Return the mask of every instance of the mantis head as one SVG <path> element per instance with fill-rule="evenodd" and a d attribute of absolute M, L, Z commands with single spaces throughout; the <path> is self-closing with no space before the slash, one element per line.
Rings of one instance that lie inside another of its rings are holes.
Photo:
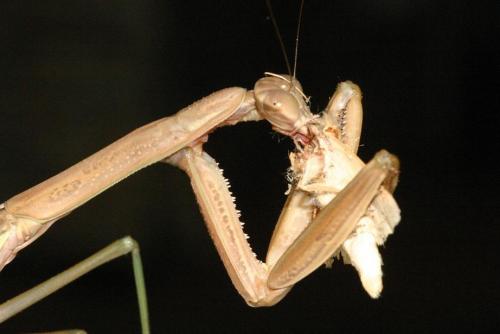
<path fill-rule="evenodd" d="M 267 76 L 257 81 L 255 85 L 254 92 L 257 109 L 260 115 L 272 124 L 274 130 L 287 136 L 297 139 L 307 140 L 309 136 L 309 131 L 307 125 L 314 117 L 310 111 L 300 83 L 294 78 L 288 75 L 279 75 L 270 73 L 266 73 Z"/>

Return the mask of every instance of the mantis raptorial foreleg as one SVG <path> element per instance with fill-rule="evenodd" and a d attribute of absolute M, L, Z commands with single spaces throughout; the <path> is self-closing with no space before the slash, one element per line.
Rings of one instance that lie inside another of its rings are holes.
<path fill-rule="evenodd" d="M 140 128 L 63 172 L 10 199 L 0 206 L 0 270 L 15 257 L 18 251 L 27 246 L 42 234 L 56 221 L 108 188 L 136 171 L 171 155 L 231 118 L 245 117 L 251 118 L 251 114 L 243 108 L 249 108 L 245 103 L 247 95 L 243 88 L 228 88 L 213 94 L 186 108 L 173 116 L 156 121 Z"/>
<path fill-rule="evenodd" d="M 281 300 L 294 284 L 317 268 L 333 254 L 349 235 L 366 211 L 384 181 L 398 172 L 399 165 L 397 159 L 385 151 L 379 152 L 375 157 L 321 212 L 307 227 L 297 233 L 298 237 L 289 247 L 277 263 L 262 263 L 251 250 L 234 204 L 234 200 L 227 188 L 221 185 L 227 182 L 213 159 L 198 147 L 194 149 L 185 149 L 166 161 L 185 170 L 189 176 L 207 226 L 221 258 L 234 285 L 250 306 L 270 306 Z M 272 240 L 270 248 L 273 249 L 273 241 L 277 242 L 280 238 Z M 303 217 L 307 223 L 311 217 Z"/>
<path fill-rule="evenodd" d="M 300 280 L 324 263 L 336 251 L 352 232 L 359 221 L 365 214 L 370 204 L 378 193 L 381 185 L 399 171 L 399 163 L 397 159 L 386 151 L 380 151 L 334 199 L 324 208 L 320 212 L 304 231 L 286 251 L 274 267 L 270 275 L 268 283 L 269 287 L 277 289 L 289 286 Z"/>

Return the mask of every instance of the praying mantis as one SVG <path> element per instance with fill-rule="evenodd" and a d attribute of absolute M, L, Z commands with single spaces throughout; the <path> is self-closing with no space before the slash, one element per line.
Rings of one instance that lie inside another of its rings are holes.
<path fill-rule="evenodd" d="M 12 261 L 19 251 L 46 232 L 52 224 L 106 189 L 134 172 L 155 162 L 162 161 L 181 168 L 188 174 L 206 223 L 218 252 L 235 287 L 250 306 L 271 306 L 281 300 L 294 284 L 309 274 L 341 249 L 345 257 L 359 272 L 364 287 L 374 299 L 381 293 L 381 261 L 376 244 L 382 244 L 399 221 L 399 209 L 390 194 L 396 186 L 399 164 L 396 157 L 382 150 L 365 166 L 355 154 L 359 143 L 362 115 L 360 89 L 350 82 L 340 83 L 324 114 L 316 116 L 309 111 L 300 85 L 294 78 L 283 75 L 270 74 L 257 82 L 253 91 L 235 87 L 218 91 L 171 116 L 144 126 L 56 176 L 8 200 L 0 206 L 0 268 Z M 202 148 L 208 134 L 217 127 L 265 119 L 271 123 L 274 130 L 292 138 L 297 148 L 291 155 L 291 182 L 288 201 L 275 229 L 265 264 L 258 260 L 247 241 L 227 182 L 217 164 Z"/>
<path fill-rule="evenodd" d="M 382 289 L 380 268 L 381 261 L 375 246 L 381 244 L 399 221 L 399 210 L 391 194 L 397 182 L 398 165 L 397 158 L 383 150 L 365 166 L 356 155 L 362 123 L 361 92 L 357 86 L 349 82 L 340 83 L 323 115 L 315 115 L 310 112 L 301 86 L 293 76 L 269 74 L 257 82 L 253 90 L 230 88 L 217 92 L 174 115 L 138 129 L 109 147 L 53 178 L 4 202 L 0 209 L 1 242 L 0 249 L 0 267 L 9 263 L 19 251 L 41 235 L 55 222 L 98 194 L 135 171 L 157 161 L 163 161 L 181 168 L 190 176 L 193 188 L 210 233 L 233 284 L 250 306 L 270 306 L 281 300 L 294 284 L 340 251 L 359 271 L 363 285 L 371 296 L 377 297 Z M 255 258 L 240 224 L 232 198 L 226 187 L 226 182 L 214 161 L 203 152 L 203 145 L 210 133 L 220 127 L 248 121 L 269 121 L 275 131 L 290 138 L 295 143 L 296 151 L 291 154 L 290 185 L 288 201 L 275 229 L 265 264 Z"/>

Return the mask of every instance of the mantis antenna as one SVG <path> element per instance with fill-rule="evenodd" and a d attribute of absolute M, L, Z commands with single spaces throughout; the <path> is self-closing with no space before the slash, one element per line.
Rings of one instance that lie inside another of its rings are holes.
<path fill-rule="evenodd" d="M 298 54 L 299 38 L 301 25 L 303 9 L 304 4 L 304 0 L 302 0 L 300 5 L 299 12 L 297 27 L 296 38 L 295 48 L 294 59 L 294 65 L 293 69 L 292 82 L 294 78 L 295 80 L 296 74 L 297 64 Z"/>
<path fill-rule="evenodd" d="M 270 0 L 266 0 L 266 5 L 267 5 L 271 20 L 277 36 L 283 56 L 285 60 L 286 66 L 289 74 L 292 78 L 291 83 L 292 87 L 294 78 L 295 80 L 297 67 L 298 49 L 300 32 L 302 17 L 304 2 L 304 0 L 302 0 L 300 5 L 298 19 L 296 36 L 295 40 L 294 61 L 293 68 L 293 72 L 292 72 L 288 56 L 283 41 L 276 18 L 275 18 L 274 14 Z"/>
<path fill-rule="evenodd" d="M 292 75 L 291 69 L 288 56 L 281 35 L 277 21 L 274 15 L 274 14 L 270 0 L 266 0 L 266 4 L 268 8 L 269 14 L 278 39 L 283 56 L 284 57 L 287 69 L 290 76 Z"/>

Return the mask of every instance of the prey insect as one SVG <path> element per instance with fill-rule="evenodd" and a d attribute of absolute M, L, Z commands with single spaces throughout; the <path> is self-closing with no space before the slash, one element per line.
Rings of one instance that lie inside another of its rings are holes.
<path fill-rule="evenodd" d="M 237 87 L 224 89 L 202 99 L 173 115 L 141 127 L 65 171 L 0 204 L 0 269 L 13 260 L 17 253 L 42 235 L 54 223 L 108 188 L 142 168 L 156 162 L 163 162 L 179 167 L 188 174 L 206 225 L 232 282 L 245 301 L 252 306 L 268 306 L 276 304 L 289 292 L 293 285 L 323 264 L 339 254 L 357 269 L 364 287 L 373 298 L 378 297 L 382 289 L 382 262 L 376 246 L 382 244 L 400 220 L 399 209 L 392 196 L 397 180 L 399 165 L 397 158 L 386 151 L 380 151 L 366 166 L 356 155 L 361 132 L 362 117 L 361 94 L 359 87 L 349 81 L 339 84 L 325 111 L 318 115 L 311 113 L 300 83 L 291 75 L 269 74 L 256 82 L 253 91 Z M 258 260 L 250 247 L 226 180 L 216 162 L 202 149 L 210 133 L 223 126 L 232 126 L 242 122 L 262 120 L 270 122 L 274 130 L 290 138 L 295 144 L 296 150 L 290 154 L 289 188 L 287 201 L 278 221 L 264 262 Z"/>

